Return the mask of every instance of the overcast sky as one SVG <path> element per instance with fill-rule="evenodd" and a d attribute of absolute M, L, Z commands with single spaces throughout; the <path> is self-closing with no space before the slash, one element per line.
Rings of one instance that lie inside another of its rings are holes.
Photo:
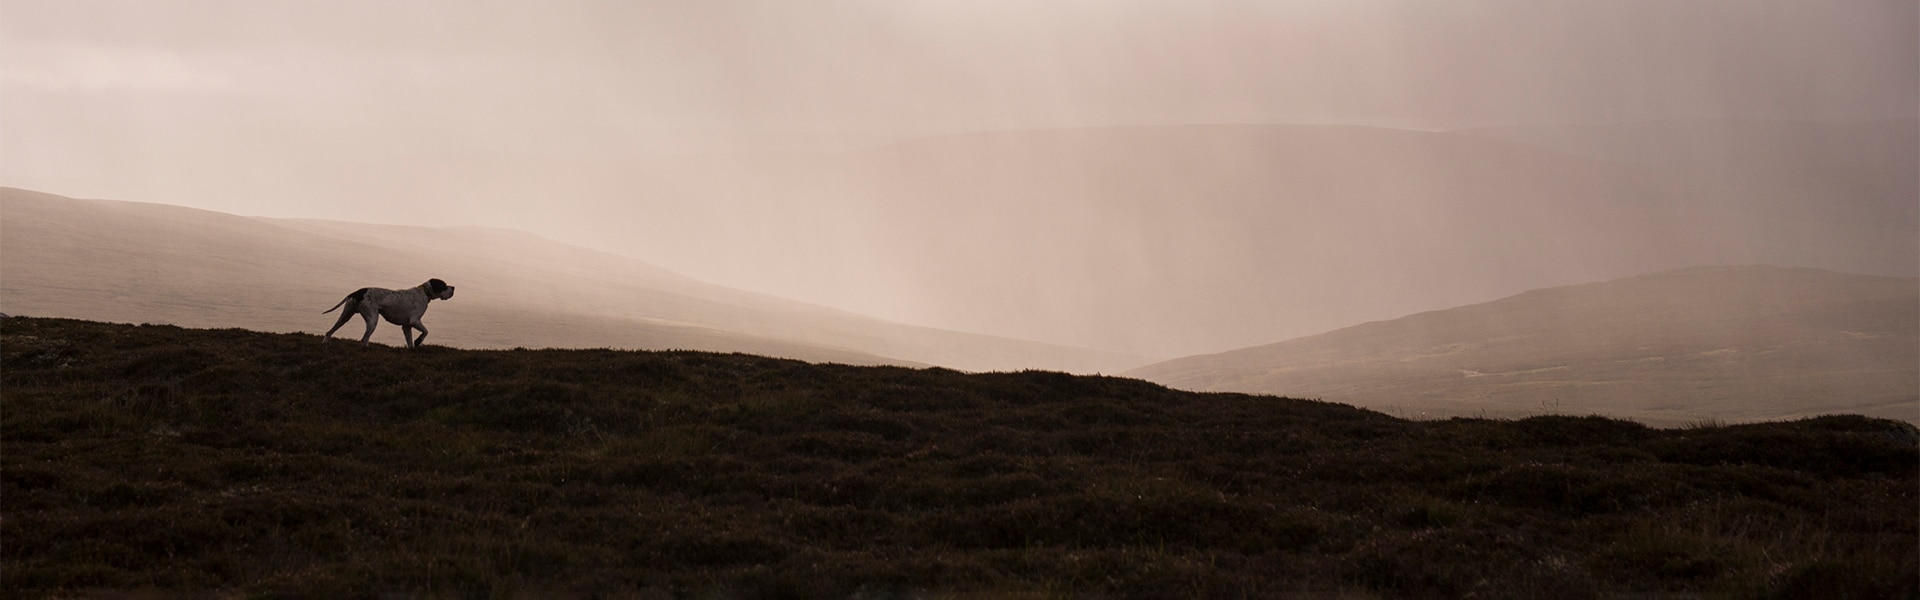
<path fill-rule="evenodd" d="M 1165 123 L 1349 123 L 1428 128 L 1519 122 L 1728 117 L 1842 120 L 1910 116 L 1916 111 L 1916 3 L 1878 0 L 1483 0 L 1027 1 L 698 1 L 6 0 L 0 6 L 0 174 L 9 184 L 79 195 L 133 198 L 264 214 L 379 219 L 378 214 L 340 214 L 300 194 L 274 198 L 246 180 L 248 171 L 281 177 L 351 158 L 458 160 L 472 155 L 620 155 L 739 148 L 835 148 L 934 132 Z M 315 187 L 346 172 L 284 182 Z"/>

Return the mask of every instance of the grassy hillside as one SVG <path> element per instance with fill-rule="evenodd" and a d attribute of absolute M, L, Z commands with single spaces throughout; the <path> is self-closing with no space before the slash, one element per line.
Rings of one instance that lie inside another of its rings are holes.
<path fill-rule="evenodd" d="M 1790 598 L 1914 597 L 1920 590 L 1920 451 L 1914 426 L 1853 416 L 1669 430 L 1586 416 L 1416 422 L 1336 404 L 1269 397 L 1178 392 L 1136 380 L 1031 372 L 968 375 L 946 370 L 820 365 L 743 355 L 595 350 L 491 351 L 321 345 L 315 336 L 19 318 L 0 320 L 0 517 L 0 589 L 17 598 L 92 589 L 212 590 L 250 595 L 478 597 L 867 597 L 917 591 L 1002 597 L 1084 596 L 1201 597 L 1271 596 L 1584 598 L 1656 591 Z"/>
<path fill-rule="evenodd" d="M 1677 425 L 1698 418 L 1737 421 L 1792 418 L 1841 412 L 1920 422 L 1920 280 L 1771 267 L 1719 267 L 1675 270 L 1599 283 L 1537 290 L 1501 300 L 1362 325 L 1270 345 L 1149 365 L 1126 373 L 1183 389 L 1297 395 L 1415 414 L 1516 416 L 1554 409 Z"/>

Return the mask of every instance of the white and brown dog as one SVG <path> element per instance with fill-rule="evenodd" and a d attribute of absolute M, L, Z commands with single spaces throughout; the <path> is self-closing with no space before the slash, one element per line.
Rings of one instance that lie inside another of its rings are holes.
<path fill-rule="evenodd" d="M 455 288 L 436 278 L 415 287 L 404 290 L 394 290 L 379 288 L 362 288 L 348 295 L 339 303 L 321 314 L 328 313 L 345 306 L 339 319 L 323 338 L 323 344 L 356 313 L 366 321 L 366 330 L 361 341 L 366 345 L 378 322 L 377 316 L 402 327 L 408 347 L 418 347 L 427 335 L 427 330 L 420 320 L 433 299 L 448 300 L 453 296 Z M 415 339 L 412 332 L 415 328 L 421 332 Z"/>

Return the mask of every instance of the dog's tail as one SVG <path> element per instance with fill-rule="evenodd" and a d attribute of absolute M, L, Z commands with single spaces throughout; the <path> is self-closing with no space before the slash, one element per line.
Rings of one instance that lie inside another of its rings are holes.
<path fill-rule="evenodd" d="M 369 288 L 361 288 L 343 298 L 340 302 L 323 312 L 322 314 L 330 313 L 351 301 L 356 303 L 362 300 Z"/>

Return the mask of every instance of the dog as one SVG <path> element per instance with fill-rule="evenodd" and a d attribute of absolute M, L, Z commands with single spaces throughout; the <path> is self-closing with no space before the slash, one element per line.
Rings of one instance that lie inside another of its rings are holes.
<path fill-rule="evenodd" d="M 323 314 L 345 307 L 336 323 L 323 338 L 323 343 L 330 341 L 334 333 L 357 314 L 366 321 L 366 329 L 361 341 L 366 345 L 378 322 L 376 315 L 402 327 L 408 348 L 418 348 L 429 332 L 420 321 L 432 300 L 450 300 L 456 288 L 435 277 L 418 286 L 404 290 L 395 290 L 379 288 L 362 288 L 351 293 Z M 413 335 L 414 328 L 421 331 L 417 339 Z"/>

